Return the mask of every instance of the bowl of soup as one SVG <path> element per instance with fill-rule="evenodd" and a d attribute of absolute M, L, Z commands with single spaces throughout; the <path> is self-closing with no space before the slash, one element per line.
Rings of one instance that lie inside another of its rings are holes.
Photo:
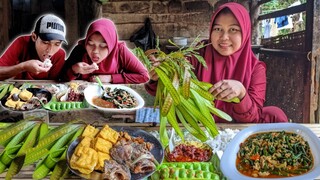
<path fill-rule="evenodd" d="M 260 124 L 246 128 L 239 132 L 231 141 L 227 146 L 222 156 L 220 166 L 223 173 L 228 179 L 241 179 L 246 180 L 269 179 L 284 179 L 289 180 L 310 179 L 314 179 L 320 175 L 320 158 L 319 154 L 320 150 L 320 142 L 318 137 L 308 128 L 302 125 L 293 123 L 273 123 L 269 124 Z"/>

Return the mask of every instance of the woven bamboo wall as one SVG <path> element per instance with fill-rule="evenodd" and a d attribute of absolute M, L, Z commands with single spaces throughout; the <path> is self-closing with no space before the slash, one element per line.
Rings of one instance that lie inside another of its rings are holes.
<path fill-rule="evenodd" d="M 269 53 L 260 54 L 260 60 L 264 61 L 267 66 L 267 88 L 266 101 L 265 105 L 274 105 L 282 108 L 290 119 L 294 122 L 301 123 L 307 120 L 304 120 L 305 113 L 310 113 L 305 111 L 305 107 L 309 105 L 310 100 L 306 98 L 310 88 L 309 74 L 310 70 L 310 63 L 304 55 L 295 55 L 291 54 L 285 55 L 280 54 L 276 55 Z M 302 52 L 304 51 L 305 31 L 299 32 L 262 40 L 264 48 L 277 49 L 290 50 Z"/>
<path fill-rule="evenodd" d="M 285 35 L 278 36 L 264 39 L 261 40 L 261 44 L 266 48 L 277 49 L 281 49 L 299 51 L 304 51 L 305 43 L 305 31 L 301 31 L 293 33 L 292 33 Z"/>

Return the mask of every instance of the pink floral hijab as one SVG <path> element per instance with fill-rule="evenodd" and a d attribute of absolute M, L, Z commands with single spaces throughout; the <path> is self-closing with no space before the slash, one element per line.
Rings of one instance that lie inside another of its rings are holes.
<path fill-rule="evenodd" d="M 208 69 L 204 70 L 200 76 L 202 76 L 202 80 L 208 82 L 215 83 L 223 79 L 234 79 L 242 82 L 246 89 L 249 87 L 251 79 L 251 75 L 254 68 L 257 63 L 263 63 L 258 60 L 253 53 L 251 49 L 251 21 L 248 13 L 246 9 L 240 4 L 231 2 L 221 5 L 214 13 L 211 20 L 210 27 L 210 31 L 209 44 L 210 42 L 212 29 L 215 19 L 221 10 L 225 8 L 229 8 L 239 23 L 242 31 L 242 41 L 241 46 L 239 50 L 233 54 L 229 56 L 223 56 L 218 53 L 211 45 L 207 46 L 205 51 L 204 57 L 208 66 Z M 212 72 L 211 76 L 208 76 L 208 72 Z"/>
<path fill-rule="evenodd" d="M 114 72 L 119 68 L 115 68 L 113 67 L 119 66 L 118 58 L 119 50 L 119 44 L 123 43 L 124 42 L 119 43 L 118 41 L 118 37 L 116 27 L 114 23 L 110 20 L 108 19 L 102 18 L 92 22 L 90 26 L 88 28 L 85 39 L 80 40 L 77 44 L 85 46 L 90 36 L 95 33 L 98 32 L 102 35 L 108 45 L 109 53 L 105 60 L 98 64 L 99 68 L 100 69 L 93 72 L 95 74 L 102 74 L 106 72 L 110 73 L 110 74 L 118 72 Z M 89 57 L 85 54 L 82 59 L 83 62 L 87 62 L 88 64 L 92 64 L 92 62 Z M 84 77 L 89 75 L 83 75 L 83 79 L 87 79 Z"/>

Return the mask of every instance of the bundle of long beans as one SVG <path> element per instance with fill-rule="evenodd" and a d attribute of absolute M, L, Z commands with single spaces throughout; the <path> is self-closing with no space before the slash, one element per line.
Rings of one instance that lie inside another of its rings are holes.
<path fill-rule="evenodd" d="M 204 47 L 206 45 L 202 43 L 201 44 L 197 38 L 188 48 L 181 48 L 169 40 L 170 43 L 178 47 L 180 50 L 167 54 L 158 48 L 144 52 L 141 48 L 135 48 L 133 52 L 149 70 L 155 69 L 154 70 L 159 77 L 154 105 L 154 107 L 160 107 L 160 137 L 161 143 L 165 146 L 167 145 L 169 140 L 166 128 L 168 122 L 174 129 L 177 134 L 184 140 L 183 134 L 178 124 L 178 120 L 182 123 L 186 130 L 190 132 L 194 136 L 203 142 L 207 140 L 208 138 L 204 131 L 200 127 L 200 123 L 204 126 L 209 134 L 214 137 L 219 133 L 212 114 L 216 115 L 227 120 L 231 121 L 231 117 L 219 109 L 215 108 L 214 101 L 214 96 L 207 91 L 212 87 L 212 84 L 206 82 L 202 82 L 198 80 L 192 70 L 194 68 L 190 63 L 187 58 L 192 56 L 196 57 L 201 64 L 206 67 L 205 60 L 199 54 L 197 50 Z M 147 56 L 153 54 L 160 63 L 158 67 L 153 67 Z"/>

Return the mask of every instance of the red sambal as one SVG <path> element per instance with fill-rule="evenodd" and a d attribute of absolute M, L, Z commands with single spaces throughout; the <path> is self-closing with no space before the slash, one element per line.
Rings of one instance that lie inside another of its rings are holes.
<path fill-rule="evenodd" d="M 212 153 L 211 149 L 204 148 L 200 148 L 193 145 L 181 144 L 177 145 L 172 152 L 167 151 L 167 160 L 170 162 L 201 162 L 210 160 Z"/>
<path fill-rule="evenodd" d="M 94 97 L 92 100 L 93 104 L 94 104 L 100 107 L 107 108 L 116 108 L 115 104 L 111 101 L 112 102 L 103 99 L 99 97 Z"/>

